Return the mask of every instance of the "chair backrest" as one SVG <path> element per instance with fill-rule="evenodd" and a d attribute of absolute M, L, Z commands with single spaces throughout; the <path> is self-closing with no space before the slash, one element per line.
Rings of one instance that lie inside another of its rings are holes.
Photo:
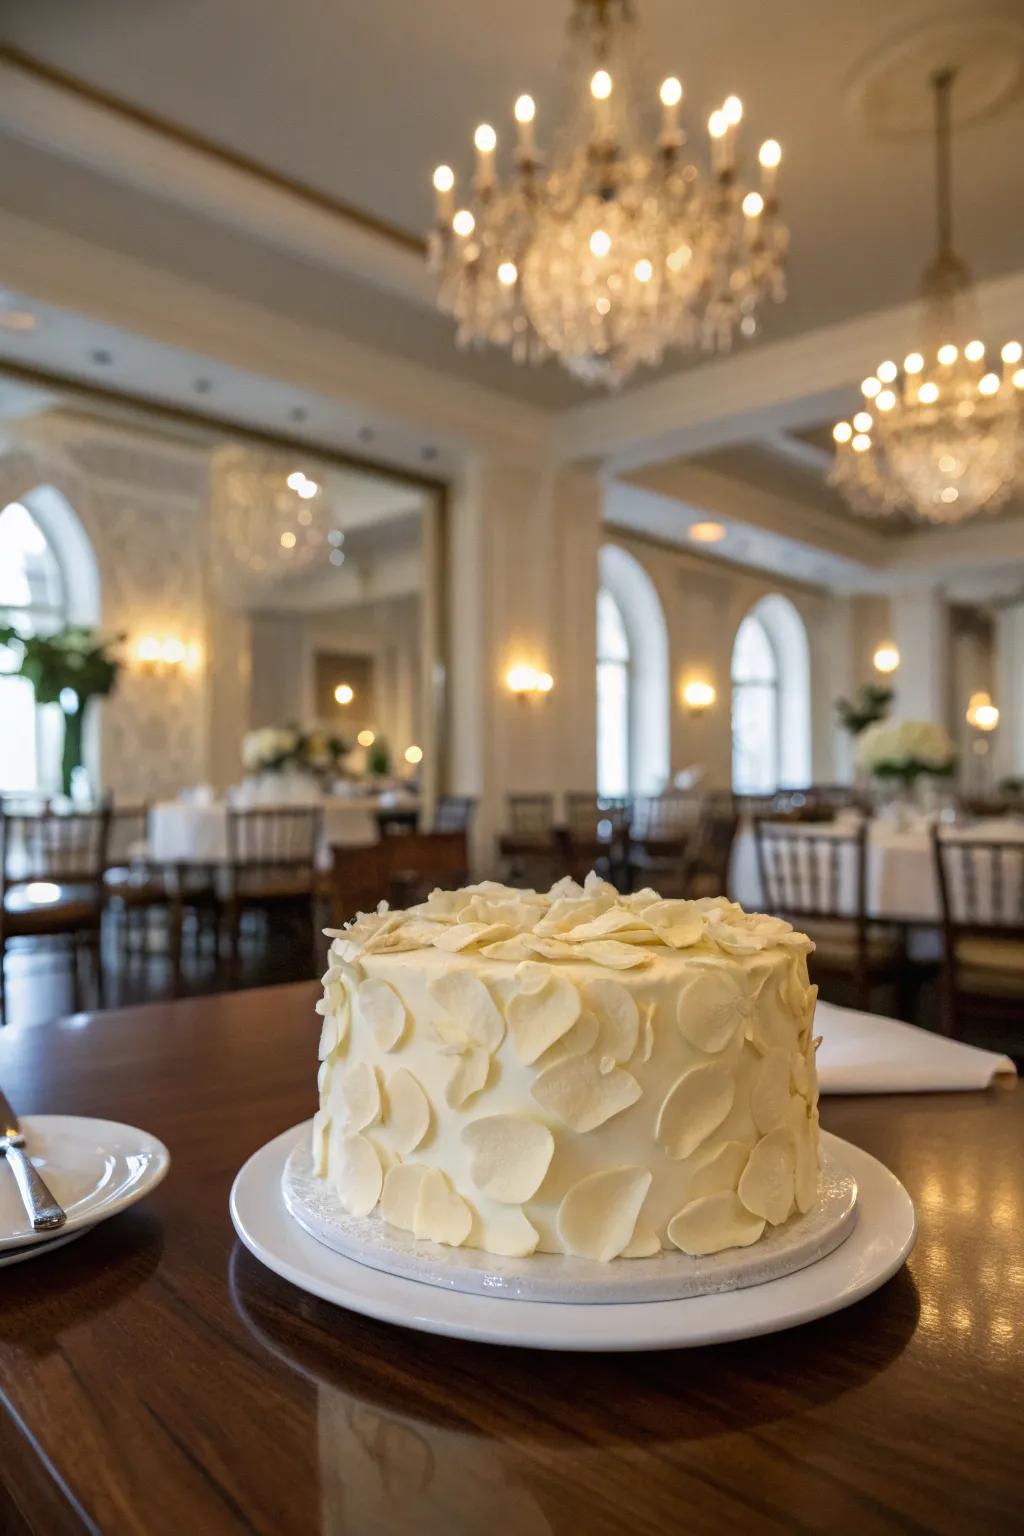
<path fill-rule="evenodd" d="M 702 799 L 694 792 L 674 792 L 656 796 L 634 796 L 631 807 L 629 827 L 631 839 L 644 842 L 683 842 L 691 836 L 700 818 Z"/>
<path fill-rule="evenodd" d="M 111 813 L 107 849 L 107 867 L 123 867 L 146 862 L 148 858 L 148 830 L 149 808 L 143 805 L 116 808 Z"/>
<path fill-rule="evenodd" d="M 442 795 L 437 799 L 433 822 L 434 833 L 469 832 L 477 801 L 474 797 L 466 796 Z"/>
<path fill-rule="evenodd" d="M 855 919 L 862 927 L 866 922 L 866 823 L 844 833 L 814 829 L 800 822 L 755 817 L 754 826 L 759 871 L 766 910 L 785 916 L 834 919 Z"/>
<path fill-rule="evenodd" d="M 0 878 L 4 892 L 12 886 L 33 882 L 48 882 L 58 884 L 92 884 L 100 888 L 105 867 L 110 813 L 105 807 L 101 810 L 60 813 L 50 811 L 32 815 L 0 811 Z"/>
<path fill-rule="evenodd" d="M 607 842 L 615 835 L 624 831 L 628 823 L 631 802 L 628 796 L 618 797 L 602 796 L 589 792 L 567 792 L 565 799 L 565 815 L 566 829 L 570 839 L 591 842 Z"/>
<path fill-rule="evenodd" d="M 376 811 L 376 820 L 379 835 L 381 839 L 408 835 L 417 831 L 419 820 L 419 810 L 411 808 L 390 808 Z"/>
<path fill-rule="evenodd" d="M 260 868 L 269 869 L 314 870 L 321 818 L 319 809 L 306 807 L 276 807 L 241 810 L 229 808 L 227 825 L 228 860 L 233 867 L 251 870 Z"/>
<path fill-rule="evenodd" d="M 684 870 L 684 894 L 688 896 L 727 895 L 729 891 L 731 855 L 739 820 L 731 795 L 710 795 L 703 803 L 698 821 L 686 844 Z"/>
<path fill-rule="evenodd" d="M 395 904 L 404 905 L 415 899 L 422 888 L 427 895 L 430 888 L 457 889 L 468 880 L 468 839 L 466 831 L 436 832 L 416 833 L 404 838 L 391 840 L 385 845 L 385 861 L 384 874 L 390 888 L 382 893 Z"/>
<path fill-rule="evenodd" d="M 331 924 L 337 928 L 353 919 L 358 912 L 373 912 L 380 901 L 389 899 L 391 846 L 392 841 L 406 842 L 406 838 L 392 840 L 383 837 L 379 842 L 369 845 L 333 845 L 331 849 L 332 862 L 330 900 Z"/>
<path fill-rule="evenodd" d="M 1024 936 L 1024 837 L 995 838 L 991 836 L 945 835 L 936 825 L 932 830 L 933 854 L 945 929 L 950 940 L 964 933 L 997 935 L 1009 937 Z"/>
<path fill-rule="evenodd" d="M 509 835 L 525 838 L 549 839 L 554 828 L 554 796 L 550 793 L 530 794 L 510 794 L 507 798 L 507 822 Z"/>

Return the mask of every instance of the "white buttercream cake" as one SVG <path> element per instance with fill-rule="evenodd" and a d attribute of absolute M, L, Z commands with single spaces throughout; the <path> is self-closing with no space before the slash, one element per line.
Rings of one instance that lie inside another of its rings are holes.
<path fill-rule="evenodd" d="M 650 889 L 624 896 L 592 874 L 583 887 L 566 878 L 544 894 L 487 882 L 452 892 L 436 891 L 419 907 L 362 915 L 332 937 L 324 990 L 318 1104 L 313 1131 L 314 1171 L 332 1183 L 348 1213 L 387 1221 L 422 1239 L 504 1255 L 571 1254 L 601 1261 L 652 1256 L 664 1249 L 699 1256 L 754 1244 L 770 1229 L 815 1206 L 818 1182 L 818 1121 L 813 1022 L 816 994 L 806 972 L 811 941 L 778 918 L 749 914 L 728 899 L 666 900 Z"/>

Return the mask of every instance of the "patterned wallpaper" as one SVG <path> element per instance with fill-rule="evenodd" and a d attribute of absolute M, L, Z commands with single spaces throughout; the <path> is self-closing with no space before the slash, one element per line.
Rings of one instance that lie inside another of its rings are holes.
<path fill-rule="evenodd" d="M 204 574 L 207 479 L 204 453 L 195 447 L 56 413 L 23 425 L 0 452 L 0 505 L 19 497 L 43 512 L 48 497 L 39 488 L 52 487 L 72 509 L 90 541 L 98 569 L 101 630 L 126 633 L 128 661 L 112 698 L 99 704 L 98 755 L 101 785 L 123 803 L 150 801 L 207 778 L 210 758 L 208 687 L 205 666 L 190 673 L 179 667 L 161 674 L 143 671 L 130 655 L 139 635 L 177 636 L 206 648 L 210 614 Z M 67 572 L 73 586 L 76 571 Z"/>

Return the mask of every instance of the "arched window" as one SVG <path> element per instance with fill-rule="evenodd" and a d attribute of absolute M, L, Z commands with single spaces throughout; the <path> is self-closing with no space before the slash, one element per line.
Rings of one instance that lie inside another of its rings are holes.
<path fill-rule="evenodd" d="M 608 543 L 600 550 L 598 613 L 598 696 L 597 759 L 599 792 L 606 795 L 655 794 L 664 788 L 669 776 L 669 668 L 667 627 L 658 591 L 644 566 L 622 546 Z"/>
<path fill-rule="evenodd" d="M 14 627 L 22 635 L 44 634 L 58 629 L 66 620 L 64 583 L 58 559 L 38 522 L 21 502 L 11 502 L 0 513 L 0 625 Z M 60 738 L 59 710 L 56 705 L 36 711 L 32 685 L 26 678 L 10 675 L 17 663 L 12 647 L 0 647 L 0 790 L 30 790 L 41 786 L 40 763 L 56 760 L 56 746 Z"/>
<path fill-rule="evenodd" d="M 598 594 L 597 617 L 597 767 L 598 793 L 609 796 L 623 796 L 630 790 L 630 650 L 628 636 L 620 608 L 609 590 L 602 588 Z"/>
<path fill-rule="evenodd" d="M 775 593 L 762 599 L 740 623 L 734 644 L 731 670 L 732 692 L 732 786 L 737 793 L 770 794 L 781 785 L 790 788 L 804 787 L 810 782 L 811 758 L 810 733 L 810 665 L 806 631 L 800 615 L 789 600 Z"/>

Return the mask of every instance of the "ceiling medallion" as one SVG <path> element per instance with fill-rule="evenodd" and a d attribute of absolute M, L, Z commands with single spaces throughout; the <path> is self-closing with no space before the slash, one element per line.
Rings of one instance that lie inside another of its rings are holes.
<path fill-rule="evenodd" d="M 921 351 L 909 352 L 901 366 L 886 359 L 860 386 L 866 406 L 832 430 L 837 452 L 829 481 L 841 490 L 855 510 L 871 515 L 906 514 L 934 523 L 952 523 L 982 511 L 996 511 L 1019 485 L 1024 438 L 1021 406 L 1024 390 L 1021 343 L 1012 340 L 1003 346 L 997 371 L 980 340 L 968 269 L 952 248 L 950 100 L 955 71 L 942 68 L 932 76 L 935 104 L 937 251 L 923 278 L 924 320 Z"/>
<path fill-rule="evenodd" d="M 496 170 L 497 134 L 488 123 L 475 129 L 476 167 L 469 197 L 456 198 L 454 172 L 444 164 L 435 170 L 436 220 L 428 242 L 431 265 L 439 277 L 439 307 L 455 317 L 459 346 L 494 344 L 508 348 L 517 362 L 536 362 L 553 353 L 571 374 L 588 382 L 619 383 L 640 365 L 657 365 L 667 348 L 725 350 L 736 335 L 754 336 L 762 302 L 784 298 L 784 259 L 789 235 L 780 217 L 776 183 L 781 151 L 775 139 L 761 144 L 759 189 L 744 187 L 737 170 L 737 135 L 744 108 L 733 95 L 709 116 L 710 171 L 703 175 L 687 156 L 679 117 L 684 88 L 673 76 L 660 86 L 661 126 L 655 142 L 648 142 L 634 64 L 636 21 L 632 0 L 575 0 L 569 28 L 569 58 L 564 76 L 569 108 L 546 160 L 536 145 L 534 100 L 522 94 L 514 105 L 517 139 L 512 176 L 503 182 Z"/>

